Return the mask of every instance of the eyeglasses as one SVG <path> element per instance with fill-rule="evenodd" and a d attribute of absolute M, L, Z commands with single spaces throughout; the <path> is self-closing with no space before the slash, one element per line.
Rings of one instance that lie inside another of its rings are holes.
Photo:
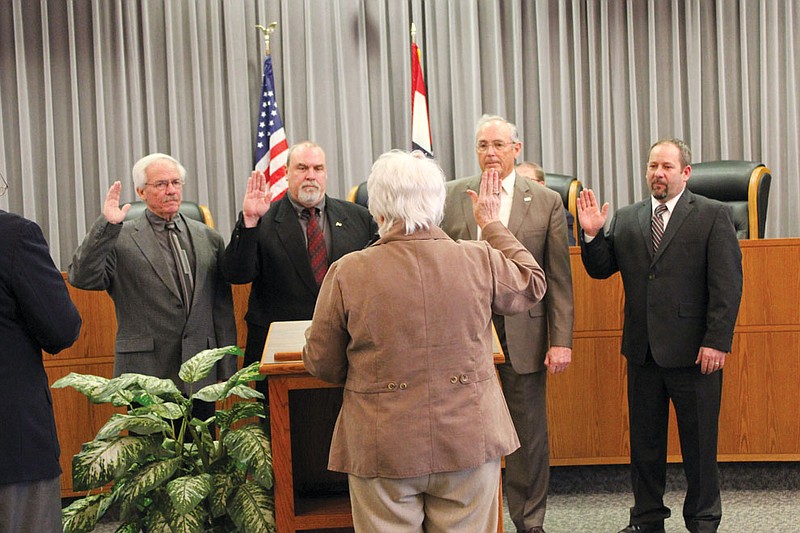
<path fill-rule="evenodd" d="M 491 146 L 497 152 L 504 151 L 506 148 L 518 144 L 512 141 L 513 142 L 493 141 L 494 142 L 481 141 L 476 144 L 476 150 L 480 153 L 484 153 L 488 151 Z"/>
<path fill-rule="evenodd" d="M 8 187 L 7 181 L 1 171 L 0 173 L 0 196 L 2 196 L 7 191 Z"/>
<path fill-rule="evenodd" d="M 149 185 L 159 190 L 163 191 L 167 189 L 169 185 L 172 185 L 174 189 L 181 189 L 184 183 L 183 179 L 174 179 L 172 180 L 161 180 L 151 183 L 146 183 L 146 185 Z"/>

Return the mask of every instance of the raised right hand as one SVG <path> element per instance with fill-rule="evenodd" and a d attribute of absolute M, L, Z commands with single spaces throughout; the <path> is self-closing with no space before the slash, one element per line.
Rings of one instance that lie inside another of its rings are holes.
<path fill-rule="evenodd" d="M 257 170 L 252 172 L 250 177 L 248 178 L 247 187 L 243 203 L 243 218 L 245 227 L 249 228 L 254 227 L 258 224 L 258 220 L 267 212 L 271 204 L 271 199 L 272 195 L 268 190 L 266 177 L 263 172 Z"/>
<path fill-rule="evenodd" d="M 119 200 L 120 202 L 121 181 L 115 181 L 110 188 L 107 194 L 103 208 L 103 214 L 106 220 L 112 224 L 118 224 L 124 221 L 127 213 L 131 206 L 130 204 L 125 204 L 120 209 Z"/>
<path fill-rule="evenodd" d="M 592 190 L 590 189 L 583 189 L 580 193 L 577 203 L 577 209 L 580 226 L 586 235 L 593 237 L 603 229 L 607 218 L 609 207 L 609 203 L 604 203 L 601 209 L 598 207 L 598 203 Z"/>
<path fill-rule="evenodd" d="M 487 169 L 482 174 L 478 194 L 471 190 L 465 191 L 471 196 L 473 207 L 473 213 L 477 226 L 482 229 L 486 224 L 499 220 L 500 198 L 500 193 L 502 182 L 497 169 Z"/>

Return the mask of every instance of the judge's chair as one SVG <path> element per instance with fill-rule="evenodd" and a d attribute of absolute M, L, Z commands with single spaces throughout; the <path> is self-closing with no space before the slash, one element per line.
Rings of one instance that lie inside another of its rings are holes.
<path fill-rule="evenodd" d="M 548 188 L 557 192 L 561 195 L 564 207 L 572 216 L 572 222 L 569 226 L 570 236 L 570 245 L 577 242 L 579 230 L 577 211 L 577 199 L 580 192 L 583 188 L 582 183 L 577 179 L 571 176 L 561 174 L 549 173 L 545 173 L 545 184 Z"/>
<path fill-rule="evenodd" d="M 358 204 L 368 209 L 368 203 L 367 182 L 365 181 L 357 185 L 352 188 L 349 192 L 346 199 L 351 202 Z"/>
<path fill-rule="evenodd" d="M 692 192 L 730 205 L 738 239 L 763 239 L 767 212 L 769 191 L 771 180 L 771 171 L 761 163 L 757 162 L 730 160 L 720 160 L 693 164 L 691 175 L 686 187 Z"/>
<path fill-rule="evenodd" d="M 213 218 L 210 211 L 207 206 L 198 204 L 193 202 L 181 201 L 180 213 L 187 217 L 204 223 L 213 229 L 215 227 Z M 131 207 L 126 215 L 126 220 L 132 220 L 142 216 L 146 207 L 145 203 L 141 201 L 131 202 Z"/>

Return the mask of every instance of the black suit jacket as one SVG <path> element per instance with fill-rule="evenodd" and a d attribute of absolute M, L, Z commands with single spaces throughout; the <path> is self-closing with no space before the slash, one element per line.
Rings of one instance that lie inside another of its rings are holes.
<path fill-rule="evenodd" d="M 0 484 L 51 479 L 60 475 L 59 456 L 60 452 L 52 407 L 52 399 L 42 359 L 42 349 L 54 354 L 72 345 L 80 333 L 81 319 L 70 298 L 61 274 L 56 268 L 49 253 L 47 244 L 38 225 L 19 216 L 0 210 L 0 389 L 4 395 L 0 422 Z"/>
<path fill-rule="evenodd" d="M 255 228 L 245 228 L 240 215 L 224 255 L 223 266 L 226 278 L 233 284 L 252 283 L 248 309 L 245 319 L 248 323 L 268 327 L 273 321 L 306 320 L 312 317 L 319 289 L 314 278 L 301 225 L 289 198 L 286 194 L 281 200 L 271 206 Z M 366 209 L 356 204 L 326 197 L 325 204 L 327 222 L 329 226 L 332 249 L 329 264 L 350 252 L 363 249 L 377 231 L 377 226 Z"/>
<path fill-rule="evenodd" d="M 625 290 L 624 322 L 622 352 L 632 363 L 643 364 L 649 347 L 657 364 L 663 367 L 680 367 L 693 366 L 701 346 L 730 352 L 742 289 L 741 252 L 729 208 L 724 204 L 692 193 L 685 188 L 671 215 L 657 253 L 653 255 L 650 235 L 651 198 L 618 210 L 606 235 L 599 235 L 587 244 L 581 234 L 582 259 L 589 276 L 596 278 L 607 278 L 617 271 L 621 273 Z"/>

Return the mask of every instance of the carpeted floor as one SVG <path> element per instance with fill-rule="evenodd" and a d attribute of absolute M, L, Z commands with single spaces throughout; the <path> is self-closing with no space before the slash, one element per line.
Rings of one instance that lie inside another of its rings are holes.
<path fill-rule="evenodd" d="M 720 465 L 723 509 L 723 520 L 718 533 L 800 533 L 800 463 L 725 463 Z M 616 533 L 628 524 L 628 509 L 633 504 L 627 465 L 553 467 L 545 526 L 547 533 Z M 672 509 L 672 517 L 665 523 L 666 533 L 685 533 L 681 512 L 685 488 L 685 481 L 680 465 L 669 465 L 665 504 Z M 112 533 L 118 524 L 106 519 L 95 529 L 95 533 Z M 515 528 L 508 515 L 507 508 L 504 524 L 506 533 L 515 533 Z"/>
<path fill-rule="evenodd" d="M 723 511 L 723 519 L 718 533 L 800 533 L 800 463 L 725 463 L 720 465 Z M 628 511 L 633 502 L 627 465 L 581 467 L 553 467 L 545 526 L 547 533 L 615 533 L 627 525 L 629 516 Z M 685 492 L 685 479 L 680 465 L 670 465 L 668 469 L 667 491 L 664 502 L 672 511 L 672 517 L 665 522 L 666 533 L 686 533 L 682 517 L 682 505 Z M 511 533 L 516 531 L 507 514 L 504 531 Z"/>

